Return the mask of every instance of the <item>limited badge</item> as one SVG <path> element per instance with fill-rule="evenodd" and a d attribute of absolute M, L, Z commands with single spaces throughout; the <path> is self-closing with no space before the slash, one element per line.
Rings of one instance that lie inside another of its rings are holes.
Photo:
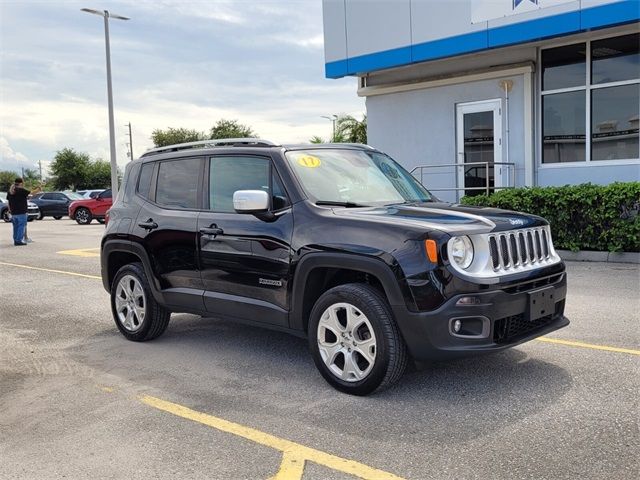
<path fill-rule="evenodd" d="M 321 164 L 321 160 L 317 157 L 309 155 L 305 155 L 298 158 L 298 164 L 304 167 L 311 168 L 316 168 L 320 166 Z"/>

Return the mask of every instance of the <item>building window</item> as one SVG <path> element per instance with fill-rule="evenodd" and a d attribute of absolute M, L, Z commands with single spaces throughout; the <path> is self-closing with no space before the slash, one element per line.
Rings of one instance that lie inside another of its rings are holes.
<path fill-rule="evenodd" d="M 541 94 L 542 126 L 542 162 L 546 164 L 571 162 L 640 159 L 639 127 L 638 122 L 640 111 L 640 34 L 627 35 L 542 50 L 542 90 Z"/>

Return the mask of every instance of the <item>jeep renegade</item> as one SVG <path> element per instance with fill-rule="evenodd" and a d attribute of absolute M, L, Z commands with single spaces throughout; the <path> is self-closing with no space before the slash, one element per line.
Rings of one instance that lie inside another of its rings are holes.
<path fill-rule="evenodd" d="M 565 266 L 553 247 L 549 225 L 543 218 L 521 213 L 443 203 L 428 192 L 412 175 L 384 153 L 365 145 L 339 144 L 305 145 L 276 145 L 260 139 L 228 139 L 175 145 L 153 149 L 127 165 L 121 190 L 110 212 L 100 249 L 103 287 L 111 294 L 112 315 L 120 332 L 129 340 L 144 341 L 156 338 L 166 330 L 172 311 L 233 319 L 306 337 L 316 366 L 326 381 L 340 391 L 363 396 L 393 384 L 401 377 L 409 361 L 421 362 L 500 351 L 566 326 L 570 322 L 564 315 L 566 288 Z"/>

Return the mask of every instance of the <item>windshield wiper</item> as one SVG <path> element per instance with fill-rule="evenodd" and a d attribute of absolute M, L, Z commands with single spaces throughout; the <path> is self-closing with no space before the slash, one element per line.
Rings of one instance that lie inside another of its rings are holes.
<path fill-rule="evenodd" d="M 340 206 L 348 208 L 367 207 L 367 205 L 363 205 L 352 202 L 332 201 L 328 201 L 320 200 L 315 202 L 316 205 L 323 206 Z"/>

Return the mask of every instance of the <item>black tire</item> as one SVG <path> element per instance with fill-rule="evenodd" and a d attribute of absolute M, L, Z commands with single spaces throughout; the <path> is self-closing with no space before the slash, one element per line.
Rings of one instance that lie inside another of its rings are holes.
<path fill-rule="evenodd" d="M 38 217 L 35 219 L 39 220 L 43 220 L 44 219 L 44 215 L 42 211 L 40 211 Z"/>
<path fill-rule="evenodd" d="M 90 224 L 93 218 L 90 210 L 83 207 L 79 207 L 74 214 L 74 218 L 78 224 L 82 225 L 86 225 Z"/>
<path fill-rule="evenodd" d="M 58 215 L 56 215 L 52 217 L 56 220 L 58 220 L 62 219 L 62 216 Z"/>
<path fill-rule="evenodd" d="M 105 223 L 105 219 L 103 218 L 97 218 L 97 220 L 99 224 L 103 224 Z"/>
<path fill-rule="evenodd" d="M 167 327 L 170 319 L 171 312 L 156 302 L 151 292 L 150 286 L 141 263 L 133 263 L 121 267 L 114 279 L 111 288 L 111 305 L 113 318 L 120 332 L 129 340 L 138 342 L 151 340 L 156 338 L 163 334 Z M 121 279 L 128 275 L 136 278 L 142 287 L 145 297 L 144 301 L 145 307 L 145 313 L 144 318 L 135 332 L 127 330 L 119 318 L 116 306 L 116 297 L 119 283 Z"/>
<path fill-rule="evenodd" d="M 35 220 L 35 217 L 28 217 L 27 220 L 29 222 L 31 222 Z"/>
<path fill-rule="evenodd" d="M 387 388 L 400 379 L 406 368 L 409 358 L 406 346 L 394 318 L 390 307 L 385 297 L 376 289 L 366 284 L 345 284 L 333 288 L 321 295 L 311 311 L 308 332 L 309 345 L 315 364 L 326 381 L 339 391 L 355 395 L 365 395 Z M 329 307 L 339 303 L 348 303 L 364 314 L 372 327 L 375 338 L 375 359 L 371 368 L 367 375 L 360 380 L 347 381 L 340 378 L 330 370 L 323 360 L 318 343 L 318 328 L 322 316 Z"/>
<path fill-rule="evenodd" d="M 11 216 L 7 207 L 2 213 L 2 218 L 5 223 L 9 223 L 13 220 L 11 220 Z"/>

